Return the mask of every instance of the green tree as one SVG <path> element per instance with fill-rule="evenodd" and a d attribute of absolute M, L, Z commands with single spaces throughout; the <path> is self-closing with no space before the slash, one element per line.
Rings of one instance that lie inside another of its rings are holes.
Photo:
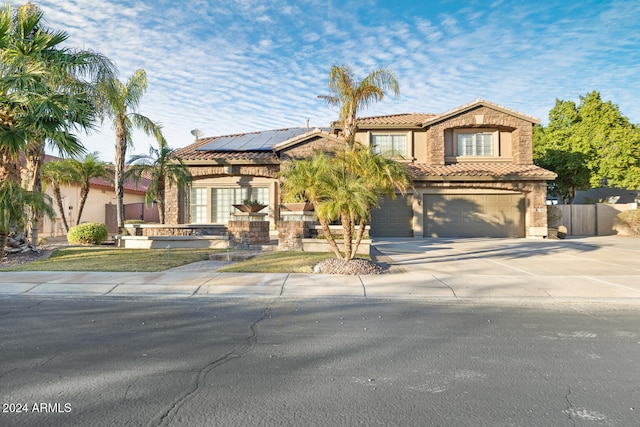
<path fill-rule="evenodd" d="M 609 101 L 603 102 L 598 92 L 594 91 L 581 97 L 579 106 L 571 101 L 556 100 L 556 104 L 549 114 L 549 123 L 547 127 L 535 126 L 533 135 L 534 161 L 537 165 L 556 172 L 558 176 L 551 188 L 556 195 L 561 196 L 566 203 L 575 199 L 576 191 L 601 186 L 604 182 L 608 185 L 632 188 L 640 187 L 640 135 L 638 127 L 621 114 L 617 106 Z"/>
<path fill-rule="evenodd" d="M 4 181 L 0 186 L 0 258 L 4 258 L 5 254 L 5 248 L 9 234 L 15 232 L 22 234 L 22 231 L 26 225 L 26 217 L 24 213 L 26 209 L 36 210 L 45 214 L 52 218 L 55 214 L 47 199 L 42 193 L 38 193 L 26 190 L 14 182 L 10 181 Z"/>
<path fill-rule="evenodd" d="M 100 100 L 99 105 L 102 116 L 110 118 L 116 134 L 115 148 L 115 183 L 117 207 L 117 220 L 119 231 L 124 228 L 124 189 L 126 149 L 133 145 L 132 134 L 133 129 L 140 129 L 147 135 L 155 137 L 159 144 L 163 139 L 160 126 L 147 117 L 136 112 L 142 97 L 147 88 L 146 72 L 139 68 L 124 84 L 115 78 L 103 81 L 98 87 Z"/>
<path fill-rule="evenodd" d="M 304 196 L 313 204 L 324 234 L 337 257 L 349 261 L 356 254 L 372 209 L 378 205 L 382 196 L 395 197 L 396 192 L 404 193 L 410 184 L 410 176 L 406 167 L 395 161 L 374 153 L 369 148 L 357 143 L 354 138 L 357 128 L 357 113 L 375 101 L 383 99 L 386 90 L 391 90 L 395 96 L 399 95 L 398 83 L 390 70 L 380 69 L 374 71 L 359 81 L 348 66 L 334 66 L 330 69 L 329 88 L 332 94 L 318 97 L 340 108 L 340 121 L 343 127 L 346 144 L 343 150 L 332 153 L 317 153 L 310 159 L 294 161 L 284 165 L 281 175 L 283 195 L 287 197 Z M 343 256 L 330 231 L 329 224 L 339 219 L 343 228 L 344 246 Z"/>
<path fill-rule="evenodd" d="M 349 262 L 356 254 L 372 209 L 378 206 L 382 196 L 395 197 L 396 192 L 404 193 L 410 184 L 410 176 L 405 166 L 376 154 L 364 147 L 353 150 L 345 150 L 332 154 L 318 152 L 309 159 L 295 160 L 284 164 L 281 174 L 283 196 L 288 197 L 300 194 L 312 203 L 324 234 L 337 257 Z M 343 229 L 344 245 L 344 256 L 341 252 L 331 233 L 329 225 L 339 219 Z"/>
<path fill-rule="evenodd" d="M 393 72 L 383 68 L 375 70 L 361 80 L 357 79 L 348 65 L 339 66 L 335 65 L 330 69 L 329 84 L 330 95 L 320 95 L 319 98 L 325 100 L 329 105 L 340 107 L 340 121 L 343 127 L 344 135 L 348 142 L 352 143 L 357 129 L 357 113 L 373 103 L 383 99 L 386 91 L 391 91 L 395 96 L 399 96 L 399 87 Z"/>
<path fill-rule="evenodd" d="M 73 166 L 70 159 L 63 159 L 56 161 L 51 161 L 44 164 L 42 175 L 42 180 L 45 186 L 51 185 L 56 203 L 59 211 L 65 228 L 65 232 L 69 233 L 69 225 L 67 221 L 65 208 L 63 205 L 63 199 L 61 190 L 61 186 L 66 186 L 75 182 L 75 179 L 73 175 Z"/>
<path fill-rule="evenodd" d="M 166 185 L 172 186 L 175 185 L 180 189 L 182 189 L 191 182 L 192 178 L 189 169 L 180 158 L 176 156 L 175 149 L 171 148 L 164 139 L 160 139 L 158 148 L 150 146 L 148 155 L 142 154 L 131 156 L 127 164 L 132 165 L 127 174 L 133 177 L 138 181 L 146 177 L 149 179 L 149 186 L 145 197 L 147 205 L 157 201 L 159 213 L 159 219 L 161 224 L 165 224 L 165 203 Z"/>
<path fill-rule="evenodd" d="M 103 178 L 111 180 L 113 177 L 113 170 L 110 164 L 99 160 L 99 153 L 92 152 L 79 159 L 70 159 L 69 164 L 71 171 L 72 180 L 76 183 L 80 185 L 80 202 L 78 211 L 76 224 L 80 224 L 82 213 L 90 191 L 90 181 L 94 178 Z"/>
<path fill-rule="evenodd" d="M 41 192 L 41 176 L 46 142 L 64 155 L 75 155 L 85 150 L 73 131 L 91 129 L 96 116 L 92 100 L 92 93 L 95 81 L 114 74 L 114 67 L 108 59 L 99 54 L 87 50 L 73 49 L 61 46 L 69 38 L 65 32 L 52 30 L 45 27 L 43 13 L 36 5 L 28 3 L 14 11 L 9 5 L 0 10 L 0 45 L 2 61 L 0 84 L 0 156 L 2 161 L 0 176 L 18 183 L 21 179 L 16 160 L 22 151 L 25 155 L 28 174 L 27 189 L 37 192 Z M 32 213 L 32 241 L 37 244 L 37 212 Z"/>

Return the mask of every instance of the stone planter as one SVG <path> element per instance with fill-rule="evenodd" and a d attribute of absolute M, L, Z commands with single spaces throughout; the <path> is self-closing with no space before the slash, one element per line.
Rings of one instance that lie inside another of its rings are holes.
<path fill-rule="evenodd" d="M 267 207 L 267 205 L 249 204 L 235 204 L 232 206 L 242 212 L 255 213 L 260 211 L 266 207 Z"/>
<path fill-rule="evenodd" d="M 282 203 L 282 205 L 281 205 L 285 210 L 294 212 L 298 212 L 313 211 L 314 209 L 313 204 L 308 202 L 289 202 L 287 203 Z"/>

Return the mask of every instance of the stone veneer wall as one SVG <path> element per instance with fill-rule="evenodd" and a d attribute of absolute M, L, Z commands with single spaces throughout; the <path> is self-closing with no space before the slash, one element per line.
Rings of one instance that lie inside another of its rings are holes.
<path fill-rule="evenodd" d="M 278 224 L 278 234 L 279 232 L 278 244 L 279 248 L 289 250 L 302 250 L 303 245 L 302 243 L 302 239 L 311 237 L 311 231 L 315 230 L 315 226 L 320 223 L 316 221 L 303 221 L 281 220 Z"/>
<path fill-rule="evenodd" d="M 233 220 L 228 222 L 227 226 L 232 247 L 233 246 L 241 246 L 266 244 L 270 242 L 269 231 L 269 221 L 264 221 Z"/>
<path fill-rule="evenodd" d="M 531 122 L 487 107 L 483 106 L 453 117 L 431 126 L 427 132 L 427 163 L 435 165 L 445 165 L 445 144 L 444 133 L 445 129 L 472 127 L 495 128 L 512 128 L 512 147 L 513 163 L 522 165 L 527 164 L 533 164 L 532 141 L 533 128 Z"/>

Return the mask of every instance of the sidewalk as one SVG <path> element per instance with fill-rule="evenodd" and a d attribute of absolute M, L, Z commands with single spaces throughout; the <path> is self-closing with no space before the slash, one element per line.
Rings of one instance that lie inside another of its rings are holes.
<path fill-rule="evenodd" d="M 268 274 L 218 273 L 220 262 L 206 261 L 162 272 L 150 273 L 56 272 L 0 272 L 0 296 L 91 297 L 211 297 L 237 298 L 248 297 L 283 298 L 418 299 L 433 300 L 510 299 L 523 300 L 640 303 L 640 239 L 589 238 L 563 241 L 538 241 L 519 239 L 467 239 L 463 240 L 429 239 L 392 239 L 376 242 L 376 246 L 389 260 L 393 266 L 391 274 L 352 276 L 274 273 Z"/>

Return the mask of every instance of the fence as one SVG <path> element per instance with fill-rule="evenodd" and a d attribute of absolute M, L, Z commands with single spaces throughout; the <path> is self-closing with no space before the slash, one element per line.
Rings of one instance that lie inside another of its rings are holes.
<path fill-rule="evenodd" d="M 599 203 L 595 204 L 557 205 L 562 211 L 562 217 L 561 224 L 567 228 L 569 235 L 578 236 L 595 236 L 612 235 L 617 234 L 614 224 L 615 218 L 619 212 L 633 209 L 637 209 L 637 204 L 633 203 L 625 204 L 610 204 Z"/>

